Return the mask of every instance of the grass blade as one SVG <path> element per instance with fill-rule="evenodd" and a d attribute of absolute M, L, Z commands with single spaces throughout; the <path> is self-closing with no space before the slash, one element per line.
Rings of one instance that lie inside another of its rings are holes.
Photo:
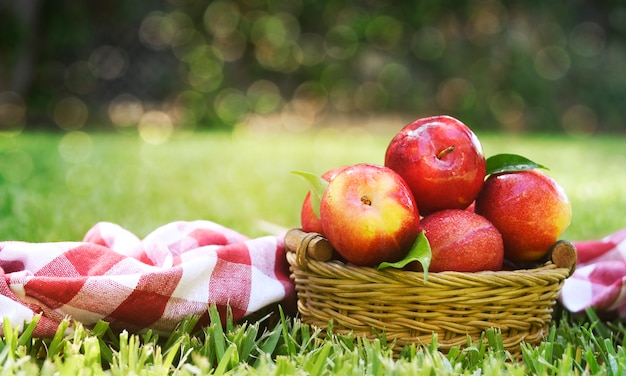
<path fill-rule="evenodd" d="M 209 308 L 209 312 L 211 332 L 212 339 L 215 346 L 215 353 L 217 359 L 222 359 L 226 350 L 225 334 L 222 326 L 220 317 L 219 313 L 215 304 L 211 304 Z"/>
<path fill-rule="evenodd" d="M 330 352 L 332 348 L 332 343 L 328 340 L 320 349 L 312 353 L 314 359 L 311 367 L 305 367 L 309 375 L 314 376 L 323 375 L 323 370 L 327 362 Z"/>

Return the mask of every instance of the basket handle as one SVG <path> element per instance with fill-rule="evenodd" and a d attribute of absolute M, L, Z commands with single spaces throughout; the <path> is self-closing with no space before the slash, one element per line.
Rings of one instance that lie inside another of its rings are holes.
<path fill-rule="evenodd" d="M 564 240 L 559 240 L 551 247 L 548 253 L 548 260 L 552 261 L 557 267 L 570 269 L 570 276 L 576 268 L 577 261 L 578 257 L 577 251 L 575 247 L 571 242 Z"/>
<path fill-rule="evenodd" d="M 291 228 L 285 235 L 285 246 L 288 252 L 295 252 L 297 261 L 300 266 L 306 266 L 306 258 L 324 262 L 331 260 L 333 256 L 333 249 L 328 240 L 319 233 L 311 232 L 305 232 L 299 228 Z"/>

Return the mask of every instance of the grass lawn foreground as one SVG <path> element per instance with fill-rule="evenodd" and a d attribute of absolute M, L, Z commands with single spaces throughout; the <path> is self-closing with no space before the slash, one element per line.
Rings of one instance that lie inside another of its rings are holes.
<path fill-rule="evenodd" d="M 177 136 L 160 145 L 147 144 L 135 135 L 75 132 L 63 133 L 25 133 L 15 136 L 0 135 L 0 239 L 37 242 L 78 240 L 99 220 L 117 223 L 141 237 L 163 224 L 177 220 L 209 219 L 252 237 L 264 235 L 275 226 L 287 228 L 299 225 L 299 209 L 307 189 L 305 181 L 289 172 L 297 169 L 321 174 L 334 166 L 363 162 L 382 164 L 387 143 L 402 124 L 381 129 L 347 128 L 326 128 L 297 133 L 264 132 L 238 128 L 231 133 L 197 133 Z M 498 347 L 498 332 L 486 333 L 493 348 L 478 346 L 444 356 L 434 346 L 428 349 L 408 349 L 402 358 L 395 360 L 382 342 L 371 343 L 338 336 L 322 339 L 317 331 L 289 317 L 262 319 L 257 322 L 221 324 L 215 321 L 200 333 L 191 333 L 187 321 L 169 339 L 150 335 L 114 334 L 103 324 L 89 329 L 78 327 L 73 336 L 43 340 L 9 331 L 0 340 L 0 373 L 83 374 L 356 374 L 620 374 L 626 371 L 626 355 L 622 346 L 625 331 L 620 322 L 597 321 L 592 310 L 586 316 L 556 315 L 553 330 L 541 346 L 524 348 L 524 360 L 514 363 Z M 563 238 L 570 240 L 598 239 L 626 226 L 626 161 L 625 138 L 608 136 L 584 137 L 535 135 L 479 134 L 486 156 L 504 152 L 520 154 L 550 168 L 547 172 L 564 187 L 573 204 L 573 222 Z"/>

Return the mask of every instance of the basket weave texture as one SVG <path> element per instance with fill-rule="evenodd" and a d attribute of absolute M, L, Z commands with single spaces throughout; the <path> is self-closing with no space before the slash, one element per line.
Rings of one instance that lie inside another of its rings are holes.
<path fill-rule="evenodd" d="M 565 279 L 570 275 L 571 269 L 557 266 L 549 262 L 537 268 L 508 271 L 489 271 L 472 273 L 454 272 L 429 273 L 426 285 L 423 273 L 393 269 L 376 270 L 375 268 L 355 266 L 338 261 L 318 261 L 306 256 L 306 246 L 288 250 L 287 256 L 298 297 L 298 309 L 303 322 L 324 329 L 332 322 L 333 331 L 337 333 L 352 333 L 370 338 L 378 337 L 384 331 L 386 339 L 395 342 L 395 350 L 399 351 L 407 344 L 427 345 L 431 342 L 433 334 L 437 334 L 439 349 L 446 353 L 451 347 L 468 345 L 468 335 L 472 342 L 480 340 L 482 332 L 490 328 L 498 328 L 502 333 L 504 348 L 513 353 L 520 353 L 520 342 L 538 344 L 547 333 L 552 319 L 553 309 Z"/>

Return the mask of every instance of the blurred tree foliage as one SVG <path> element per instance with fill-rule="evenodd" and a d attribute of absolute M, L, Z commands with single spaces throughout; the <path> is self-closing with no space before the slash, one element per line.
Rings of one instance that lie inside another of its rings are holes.
<path fill-rule="evenodd" d="M 266 117 L 312 125 L 328 116 L 397 113 L 415 117 L 443 113 L 458 117 L 473 128 L 512 131 L 564 132 L 587 135 L 597 132 L 626 132 L 626 10 L 622 2 L 581 0 L 564 2 L 478 0 L 474 1 L 431 0 L 411 2 L 324 0 L 263 0 L 217 1 L 181 0 L 137 2 L 118 0 L 29 0 L 36 3 L 37 16 L 32 24 L 24 23 L 12 7 L 0 1 L 0 128 L 19 122 L 69 130 L 87 127 L 112 127 L 130 129 L 149 123 L 165 129 L 206 129 L 228 127 Z M 16 72 L 15 64 L 30 31 L 35 33 L 32 76 L 28 88 L 12 87 L 8 78 Z M 15 118 L 15 108 L 26 107 L 23 118 Z"/>

